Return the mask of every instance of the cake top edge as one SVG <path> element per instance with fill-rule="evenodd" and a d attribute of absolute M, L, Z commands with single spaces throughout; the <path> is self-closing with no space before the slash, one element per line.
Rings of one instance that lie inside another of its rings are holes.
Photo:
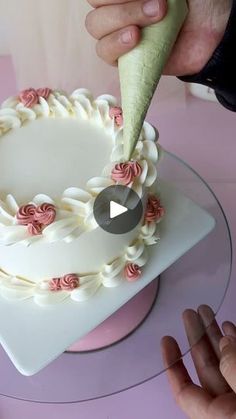
<path fill-rule="evenodd" d="M 124 162 L 123 143 L 123 127 L 122 110 L 118 105 L 117 100 L 114 96 L 107 94 L 94 98 L 88 89 L 76 89 L 70 96 L 64 92 L 47 88 L 35 89 L 31 88 L 25 90 L 3 102 L 0 112 L 0 137 L 12 129 L 20 128 L 25 124 L 39 118 L 58 117 L 65 118 L 70 117 L 82 120 L 92 121 L 110 134 L 113 144 L 110 160 L 101 173 L 87 181 L 86 188 L 82 190 L 79 185 L 72 185 L 63 192 L 56 200 L 40 192 L 26 202 L 18 202 L 10 192 L 5 193 L 3 198 L 0 190 L 0 244 L 11 245 L 19 242 L 29 245 L 40 240 L 44 240 L 52 242 L 60 240 L 71 241 L 75 239 L 86 230 L 96 228 L 92 210 L 94 200 L 98 194 L 111 185 L 120 184 L 130 187 L 141 197 L 155 183 L 157 176 L 156 164 L 159 158 L 159 149 L 156 143 L 158 134 L 150 124 L 145 122 L 137 145 L 131 160 Z M 35 218 L 40 217 L 40 222 Z"/>

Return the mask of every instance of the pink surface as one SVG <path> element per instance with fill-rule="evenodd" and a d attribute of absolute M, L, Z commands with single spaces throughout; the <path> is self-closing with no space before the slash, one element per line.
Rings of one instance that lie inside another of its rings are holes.
<path fill-rule="evenodd" d="M 183 158 L 207 180 L 220 200 L 230 223 L 233 240 L 234 243 L 236 239 L 236 171 L 235 159 L 236 153 L 235 131 L 236 127 L 236 115 L 223 109 L 220 105 L 190 98 L 185 105 L 182 95 L 173 98 L 169 98 L 163 106 L 153 104 L 148 119 L 159 128 L 163 146 Z M 172 418 L 181 419 L 186 418 L 175 404 L 172 397 L 164 374 L 146 384 L 131 390 L 115 396 L 88 403 L 55 406 L 51 405 L 35 404 L 8 399 L 4 397 L 0 397 L 0 419 L 28 418 L 41 419 L 42 417 L 54 419 L 135 419 L 168 419 Z M 9 60 L 0 58 L 0 101 L 11 94 L 15 93 L 13 72 Z M 235 279 L 236 266 L 234 261 L 231 284 L 223 306 L 218 316 L 218 320 L 230 319 L 236 321 L 235 299 L 236 291 L 236 283 Z M 189 356 L 186 356 L 185 361 L 194 379 L 196 375 Z"/>
<path fill-rule="evenodd" d="M 157 296 L 158 281 L 153 281 L 153 282 L 115 313 L 85 337 L 72 345 L 68 350 L 72 352 L 87 351 L 106 347 L 119 341 L 137 328 L 139 324 L 143 321 L 149 312 Z"/>

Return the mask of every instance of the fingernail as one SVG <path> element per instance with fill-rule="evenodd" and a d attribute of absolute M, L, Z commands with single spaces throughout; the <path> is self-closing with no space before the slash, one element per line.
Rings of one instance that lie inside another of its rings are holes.
<path fill-rule="evenodd" d="M 222 325 L 223 330 L 225 335 L 228 335 L 236 337 L 236 328 L 234 324 L 230 322 L 224 322 Z"/>
<path fill-rule="evenodd" d="M 132 40 L 132 35 L 131 31 L 125 31 L 121 33 L 120 37 L 122 42 L 126 44 L 130 43 Z"/>
<path fill-rule="evenodd" d="M 212 323 L 215 318 L 214 312 L 213 311 L 209 306 L 203 305 L 198 308 L 198 312 L 206 328 L 208 326 Z"/>
<path fill-rule="evenodd" d="M 146 16 L 150 17 L 154 17 L 158 15 L 159 13 L 159 4 L 158 0 L 149 0 L 145 2 L 143 6 L 143 11 Z"/>
<path fill-rule="evenodd" d="M 225 336 L 220 340 L 219 347 L 220 351 L 222 352 L 226 347 L 232 343 L 236 343 L 236 339 L 234 337 L 230 336 Z"/>

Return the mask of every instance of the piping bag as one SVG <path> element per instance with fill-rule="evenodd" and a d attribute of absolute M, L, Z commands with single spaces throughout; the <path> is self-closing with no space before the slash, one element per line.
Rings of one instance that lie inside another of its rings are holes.
<path fill-rule="evenodd" d="M 168 11 L 166 17 L 160 22 L 147 27 L 142 30 L 142 39 L 138 46 L 118 59 L 118 63 L 121 93 L 121 98 L 124 121 L 123 137 L 124 143 L 124 157 L 125 161 L 130 160 L 139 138 L 145 118 L 166 63 L 187 15 L 188 9 L 186 0 L 168 0 Z"/>

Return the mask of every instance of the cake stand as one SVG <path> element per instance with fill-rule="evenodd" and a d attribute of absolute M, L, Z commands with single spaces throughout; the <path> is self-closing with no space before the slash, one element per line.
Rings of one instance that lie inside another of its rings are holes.
<path fill-rule="evenodd" d="M 184 330 L 181 317 L 183 311 L 187 308 L 195 309 L 202 304 L 209 304 L 216 315 L 223 302 L 230 281 L 232 258 L 232 247 L 229 227 L 221 205 L 212 191 L 200 176 L 184 162 L 170 153 L 166 153 L 159 166 L 159 173 L 161 177 L 175 185 L 186 195 L 211 214 L 217 222 L 213 231 L 186 254 L 163 273 L 159 279 L 159 292 L 151 310 L 145 320 L 129 335 L 115 344 L 99 350 L 81 353 L 65 353 L 39 373 L 31 377 L 22 376 L 14 367 L 3 349 L 0 349 L 0 367 L 1 371 L 0 394 L 10 397 L 29 401 L 49 403 L 70 403 L 91 400 L 114 394 L 128 389 L 150 380 L 163 372 L 163 366 L 160 348 L 160 340 L 165 335 L 172 335 L 179 343 L 184 356 L 190 349 Z M 132 311 L 127 307 L 126 312 L 127 322 Z M 153 282 L 149 287 L 157 288 L 157 283 Z M 200 334 L 197 339 L 201 338 Z"/>

